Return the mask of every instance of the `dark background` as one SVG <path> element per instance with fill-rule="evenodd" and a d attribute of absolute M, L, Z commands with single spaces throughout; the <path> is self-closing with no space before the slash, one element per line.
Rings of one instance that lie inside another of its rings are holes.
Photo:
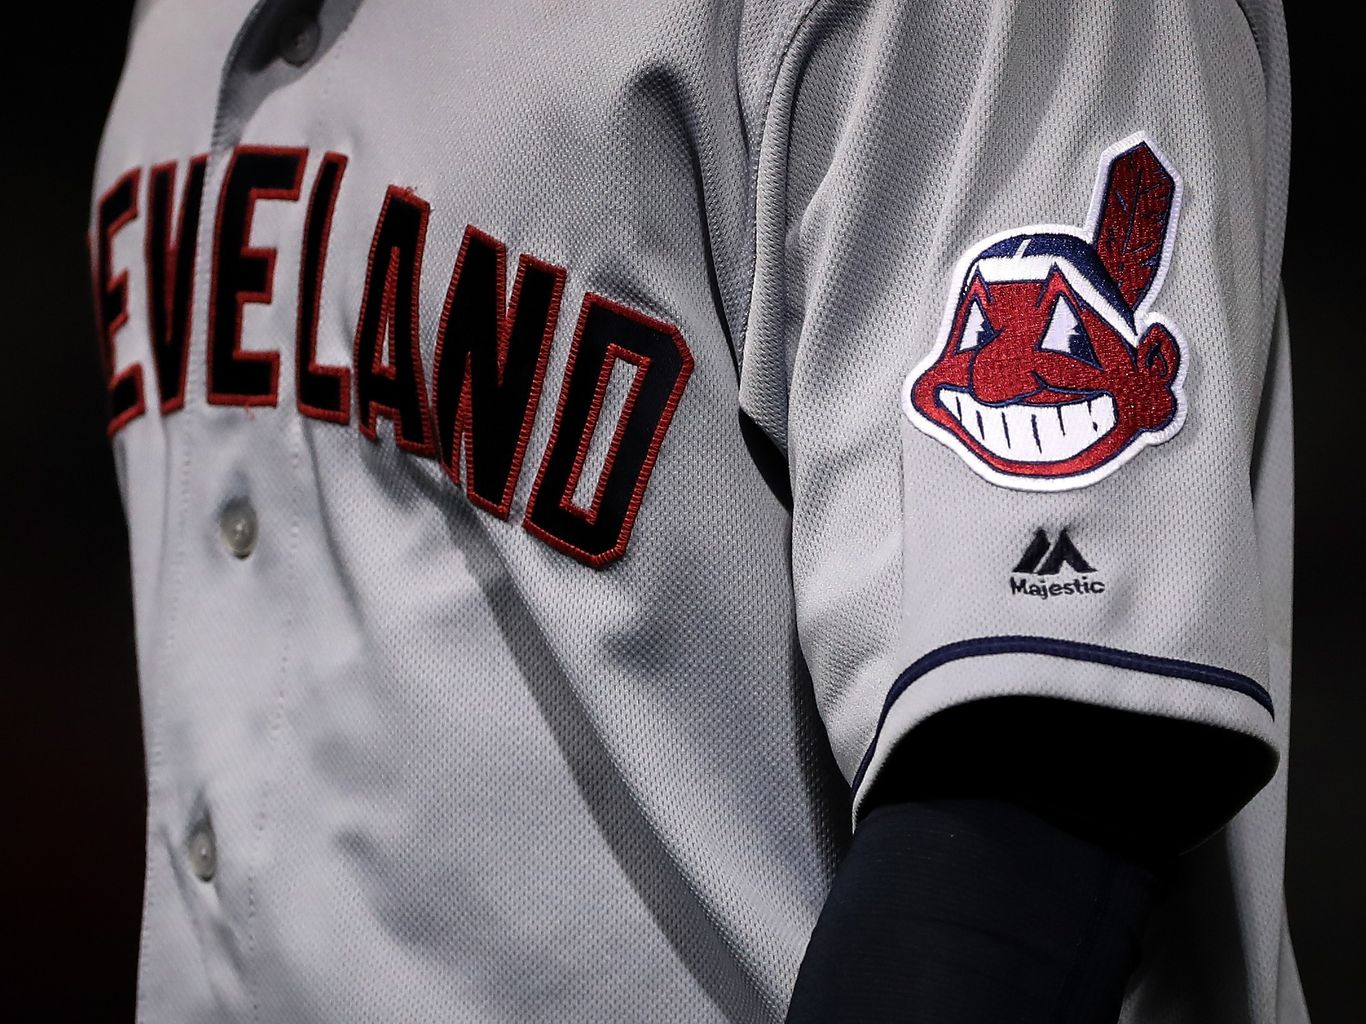
<path fill-rule="evenodd" d="M 85 245 L 90 179 L 99 133 L 122 62 L 129 4 L 111 3 L 32 7 L 35 24 L 10 42 L 10 131 L 3 168 L 5 341 L 3 486 L 0 490 L 0 674 L 4 678 L 1 908 L 8 947 L 0 1006 L 32 1008 L 11 1018 L 49 1022 L 132 1021 L 143 855 L 143 774 L 125 532 L 103 422 L 103 385 L 94 346 Z M 1336 36 L 1344 30 L 1312 4 L 1289 14 L 1296 113 L 1290 216 L 1285 260 L 1297 395 L 1297 507 L 1295 648 L 1287 896 L 1300 969 L 1315 1024 L 1366 1021 L 1366 674 L 1351 653 L 1364 625 L 1361 485 L 1366 468 L 1359 445 L 1366 332 L 1352 302 L 1360 286 L 1360 207 L 1350 196 L 1362 187 L 1345 154 L 1341 119 L 1361 120 Z"/>

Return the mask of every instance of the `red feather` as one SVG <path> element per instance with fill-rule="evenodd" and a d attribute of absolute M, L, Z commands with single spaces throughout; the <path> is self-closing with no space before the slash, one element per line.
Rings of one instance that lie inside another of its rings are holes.
<path fill-rule="evenodd" d="M 1149 290 L 1159 271 L 1176 191 L 1175 179 L 1145 142 L 1116 156 L 1110 165 L 1094 242 L 1097 254 L 1131 309 L 1137 307 Z"/>

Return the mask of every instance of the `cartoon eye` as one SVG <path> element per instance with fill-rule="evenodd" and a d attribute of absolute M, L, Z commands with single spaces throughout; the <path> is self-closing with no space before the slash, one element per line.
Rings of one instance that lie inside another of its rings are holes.
<path fill-rule="evenodd" d="M 1090 339 L 1078 316 L 1065 296 L 1059 295 L 1046 329 L 1038 345 L 1038 349 L 1066 354 L 1095 366 L 1099 365 Z"/>
<path fill-rule="evenodd" d="M 958 346 L 959 351 L 972 349 L 990 342 L 998 336 L 999 331 L 994 328 L 981 309 L 978 303 L 974 298 L 970 306 Z"/>

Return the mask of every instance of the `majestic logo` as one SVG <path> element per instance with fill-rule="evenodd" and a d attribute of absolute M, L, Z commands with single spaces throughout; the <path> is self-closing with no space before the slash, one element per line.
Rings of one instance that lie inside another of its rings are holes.
<path fill-rule="evenodd" d="M 1056 541 L 1051 542 L 1044 529 L 1038 529 L 1013 570 L 1010 580 L 1010 594 L 1037 597 L 1041 599 L 1069 595 L 1103 594 L 1106 589 L 1105 581 L 1093 578 L 1097 571 L 1080 552 L 1064 527 L 1059 533 Z M 1042 578 L 1060 576 L 1064 567 L 1070 570 L 1071 578 L 1064 581 Z M 1039 577 L 1030 581 L 1029 576 Z"/>
<path fill-rule="evenodd" d="M 1115 471 L 1143 448 L 1174 437 L 1184 421 L 1187 350 L 1176 327 L 1148 313 L 1169 265 L 1181 197 L 1181 180 L 1167 159 L 1143 136 L 1133 135 L 1103 153 L 1086 227 L 1034 225 L 1001 232 L 972 246 L 959 261 L 936 346 L 907 378 L 902 398 L 906 414 L 919 429 L 953 449 L 984 479 L 1004 487 L 1042 491 L 1088 486 Z"/>

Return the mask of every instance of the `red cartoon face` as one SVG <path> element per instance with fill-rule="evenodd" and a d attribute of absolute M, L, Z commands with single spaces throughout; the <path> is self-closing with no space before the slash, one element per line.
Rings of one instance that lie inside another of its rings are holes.
<path fill-rule="evenodd" d="M 1150 324 L 1135 348 L 1113 324 L 1087 304 L 1056 264 L 1043 280 L 986 282 L 979 271 L 973 274 L 954 313 L 947 341 L 939 357 L 916 378 L 909 396 L 917 413 L 951 434 L 967 450 L 998 473 L 1039 480 L 1071 478 L 1097 470 L 1130 446 L 1142 433 L 1162 431 L 1172 421 L 1178 407 L 1173 385 L 1181 365 L 1181 350 L 1174 335 L 1161 323 Z"/>
<path fill-rule="evenodd" d="M 1102 153 L 1090 210 L 1083 228 L 1043 225 L 1005 230 L 972 246 L 960 259 L 936 344 L 906 379 L 901 401 L 913 426 L 957 452 L 980 477 L 1003 487 L 1041 491 L 1082 487 L 1104 478 L 1146 447 L 1174 437 L 1184 423 L 1185 348 L 1171 323 L 1149 315 L 1149 306 L 1161 288 L 1173 248 L 1182 190 L 1180 177 L 1162 153 L 1141 134 L 1117 142 Z"/>

